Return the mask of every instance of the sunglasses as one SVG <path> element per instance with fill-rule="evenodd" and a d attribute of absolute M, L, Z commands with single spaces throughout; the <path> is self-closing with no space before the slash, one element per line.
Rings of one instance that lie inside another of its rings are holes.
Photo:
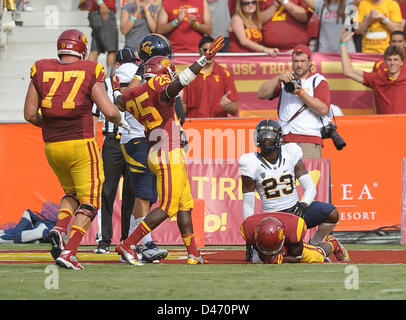
<path fill-rule="evenodd" d="M 242 6 L 255 5 L 256 5 L 256 1 L 243 1 L 241 2 Z"/>

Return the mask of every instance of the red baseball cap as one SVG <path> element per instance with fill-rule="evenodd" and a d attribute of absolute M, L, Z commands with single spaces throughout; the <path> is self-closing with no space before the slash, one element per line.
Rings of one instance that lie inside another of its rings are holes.
<path fill-rule="evenodd" d="M 309 58 L 310 60 L 311 56 L 311 51 L 309 47 L 301 44 L 299 44 L 294 47 L 292 54 L 293 55 L 297 53 L 302 53 L 306 54 Z"/>

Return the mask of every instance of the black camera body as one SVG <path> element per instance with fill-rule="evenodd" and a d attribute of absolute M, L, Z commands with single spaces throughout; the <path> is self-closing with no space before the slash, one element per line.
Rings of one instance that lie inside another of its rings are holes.
<path fill-rule="evenodd" d="M 324 139 L 331 138 L 337 150 L 342 150 L 346 145 L 346 143 L 342 137 L 338 134 L 337 130 L 337 126 L 331 122 L 327 125 L 322 127 L 321 130 L 321 137 Z"/>
<path fill-rule="evenodd" d="M 301 80 L 295 77 L 293 80 L 284 83 L 284 88 L 287 93 L 293 93 L 295 89 L 299 86 L 301 86 Z"/>

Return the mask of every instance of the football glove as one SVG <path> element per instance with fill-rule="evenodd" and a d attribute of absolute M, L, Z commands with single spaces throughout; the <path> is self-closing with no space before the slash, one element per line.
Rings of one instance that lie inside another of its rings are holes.
<path fill-rule="evenodd" d="M 224 38 L 221 34 L 221 36 L 217 37 L 211 44 L 207 51 L 204 54 L 205 57 L 209 60 L 213 58 L 220 49 L 224 47 Z"/>
<path fill-rule="evenodd" d="M 304 217 L 305 217 L 308 205 L 306 203 L 302 202 L 298 202 L 298 203 L 288 211 L 304 219 Z"/>
<path fill-rule="evenodd" d="M 181 144 L 183 149 L 186 154 L 188 150 L 188 138 L 185 131 L 184 131 L 183 128 L 180 129 L 181 133 Z"/>

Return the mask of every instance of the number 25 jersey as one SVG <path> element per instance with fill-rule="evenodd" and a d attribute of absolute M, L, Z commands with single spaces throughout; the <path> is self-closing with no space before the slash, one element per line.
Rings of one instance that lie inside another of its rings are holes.
<path fill-rule="evenodd" d="M 239 160 L 240 175 L 249 177 L 255 181 L 255 187 L 259 194 L 261 199 L 262 207 L 262 212 L 272 212 L 284 210 L 290 208 L 296 204 L 298 200 L 298 196 L 296 187 L 295 166 L 299 160 L 304 156 L 302 150 L 296 143 L 290 143 L 281 146 L 280 155 L 275 164 L 271 163 L 267 160 L 258 152 L 247 153 L 242 155 Z"/>
<path fill-rule="evenodd" d="M 50 142 L 63 141 L 90 138 L 94 137 L 92 109 L 93 104 L 91 96 L 91 92 L 93 85 L 97 82 L 104 82 L 105 76 L 105 71 L 103 66 L 99 63 L 87 60 L 79 60 L 72 63 L 64 64 L 56 59 L 43 59 L 35 62 L 31 68 L 30 74 L 33 84 L 39 93 L 40 104 L 43 124 L 42 129 L 44 142 Z"/>

